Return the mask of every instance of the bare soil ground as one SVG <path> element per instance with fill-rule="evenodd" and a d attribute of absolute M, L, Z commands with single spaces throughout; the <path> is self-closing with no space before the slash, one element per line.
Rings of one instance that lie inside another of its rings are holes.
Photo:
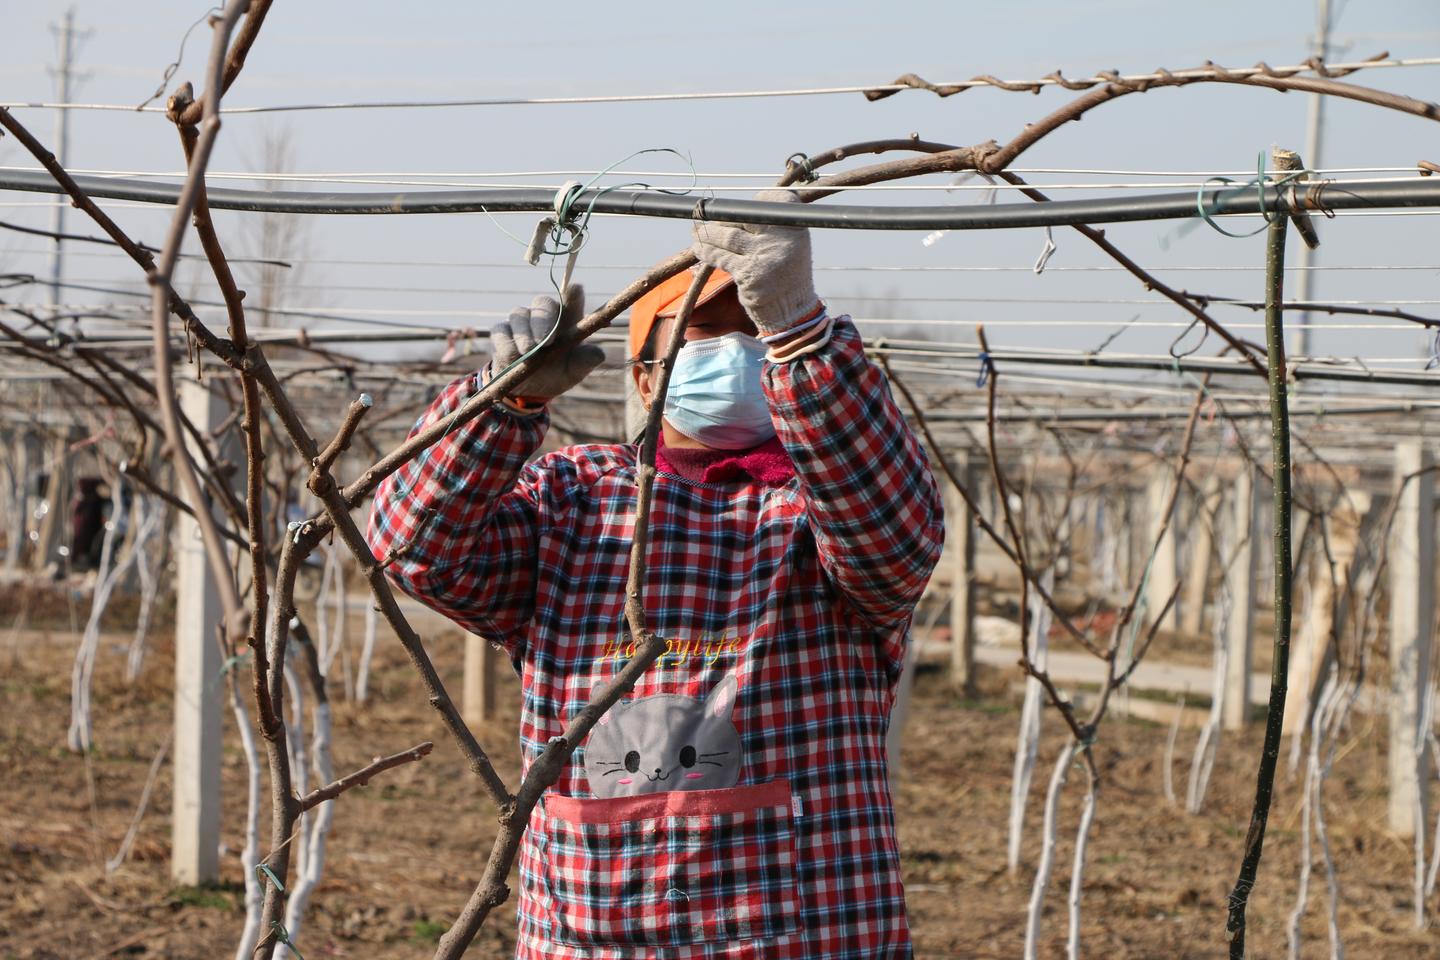
<path fill-rule="evenodd" d="M 226 746 L 223 879 L 214 889 L 177 888 L 168 880 L 169 769 L 166 765 L 131 861 L 110 877 L 103 868 L 127 827 L 155 750 L 165 735 L 171 709 L 169 637 L 158 634 L 141 682 L 128 688 L 120 677 L 127 631 L 106 636 L 95 684 L 96 747 L 88 761 L 64 749 L 75 636 L 62 624 L 0 638 L 0 958 L 230 957 L 240 924 L 244 768 L 238 746 Z M 493 810 L 445 736 L 395 642 L 381 639 L 369 706 L 359 708 L 336 695 L 335 766 L 341 772 L 428 738 L 437 742 L 433 756 L 386 774 L 338 801 L 325 873 L 300 941 L 306 957 L 424 958 L 479 876 L 495 827 Z M 1057 717 L 1046 715 L 1047 737 L 1030 802 L 1024 866 L 1013 876 L 1003 867 L 1017 711 L 1008 676 L 986 676 L 987 696 L 974 703 L 958 700 L 938 672 L 920 675 L 895 793 L 917 957 L 1010 958 L 1020 956 L 1029 888 L 1037 855 L 1042 796 L 1062 734 Z M 1163 800 L 1161 784 L 1166 730 L 1140 721 L 1108 721 L 1095 747 L 1105 775 L 1086 876 L 1082 946 L 1087 957 L 1189 958 L 1224 956 L 1225 897 L 1234 880 L 1253 793 L 1259 731 L 1224 740 L 1204 813 L 1192 817 Z M 1440 936 L 1412 929 L 1411 845 L 1384 832 L 1383 724 L 1362 716 L 1348 736 L 1328 789 L 1327 811 L 1342 892 L 1340 929 L 1350 957 L 1401 960 L 1440 956 Z M 1285 777 L 1282 773 L 1250 919 L 1251 957 L 1284 956 L 1286 918 L 1294 902 L 1299 852 L 1299 782 Z M 1084 778 L 1077 768 L 1062 810 L 1059 855 L 1046 916 L 1044 958 L 1064 957 L 1066 885 Z M 500 715 L 478 733 L 511 783 L 515 776 L 516 685 L 506 677 Z M 1322 875 L 1318 867 L 1304 924 L 1305 956 L 1327 956 Z M 513 919 L 507 908 L 484 930 L 469 955 L 500 959 L 511 955 Z M 452 691 L 460 689 L 461 636 L 451 632 L 432 636 L 432 653 Z M 1182 793 L 1194 734 L 1185 732 L 1176 755 L 1175 782 Z"/>

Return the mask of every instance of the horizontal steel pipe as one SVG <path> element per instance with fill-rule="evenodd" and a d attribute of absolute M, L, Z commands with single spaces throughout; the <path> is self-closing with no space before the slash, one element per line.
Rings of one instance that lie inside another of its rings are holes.
<path fill-rule="evenodd" d="M 800 204 L 623 191 L 583 191 L 571 204 L 574 211 L 674 219 L 789 225 L 828 229 L 901 230 L 949 230 L 1000 229 L 1178 219 L 1199 216 L 1201 203 L 1210 216 L 1287 212 L 1292 209 L 1329 211 L 1440 208 L 1440 177 L 1376 183 L 1332 183 L 1320 188 L 1308 182 L 1296 187 L 1221 185 L 1204 189 L 1202 202 L 1194 192 L 1020 204 L 909 206 L 834 204 Z M 321 215 L 368 215 L 460 213 L 553 212 L 556 194 L 548 189 L 510 188 L 381 193 L 242 190 L 216 187 L 208 192 L 211 209 Z M 173 205 L 179 192 L 179 185 L 77 175 L 78 185 L 94 198 Z M 0 171 L 0 189 L 61 194 L 62 190 L 44 171 Z"/>

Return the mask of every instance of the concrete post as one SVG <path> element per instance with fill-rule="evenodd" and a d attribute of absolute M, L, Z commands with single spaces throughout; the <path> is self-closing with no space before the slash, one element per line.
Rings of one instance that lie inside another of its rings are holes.
<path fill-rule="evenodd" d="M 1224 629 L 1228 654 L 1222 720 L 1224 729 L 1237 731 L 1248 722 L 1251 674 L 1253 662 L 1256 579 L 1264 546 L 1261 540 L 1262 513 L 1257 470 L 1243 462 L 1233 484 L 1233 496 L 1223 511 L 1232 531 L 1233 556 L 1222 557 L 1224 583 L 1230 599 L 1230 613 Z"/>
<path fill-rule="evenodd" d="M 1435 481 L 1430 469 L 1434 458 L 1417 439 L 1398 443 L 1394 460 L 1398 495 L 1389 548 L 1391 699 L 1389 715 L 1390 730 L 1388 756 L 1389 786 L 1388 820 L 1390 829 L 1403 838 L 1415 835 L 1417 813 L 1422 831 L 1427 820 L 1426 794 L 1430 776 L 1428 752 L 1416 747 L 1424 733 L 1420 728 L 1424 687 L 1429 681 L 1429 666 L 1434 624 Z"/>
<path fill-rule="evenodd" d="M 1183 603 L 1181 607 L 1180 628 L 1186 634 L 1197 635 L 1203 630 L 1214 543 L 1214 525 L 1218 522 L 1221 485 L 1219 476 L 1212 473 L 1205 483 L 1200 501 L 1197 505 L 1194 529 L 1190 531 L 1186 546 L 1185 582 L 1181 596 Z"/>
<path fill-rule="evenodd" d="M 19 430 L 14 433 L 7 444 L 7 455 L 14 458 L 10 465 L 11 490 L 10 515 L 7 519 L 7 547 L 4 565 L 5 570 L 16 570 L 21 566 L 28 540 L 30 505 L 31 467 L 31 448 L 33 440 L 28 430 Z"/>
<path fill-rule="evenodd" d="M 1172 516 L 1170 525 L 1156 549 L 1150 568 L 1147 588 L 1145 594 L 1147 619 L 1153 619 L 1165 606 L 1178 582 L 1176 555 L 1176 533 Z M 1164 518 L 1163 511 L 1169 498 L 1174 478 L 1174 470 L 1167 464 L 1162 464 L 1154 470 L 1147 489 L 1148 512 L 1149 522 L 1147 528 L 1146 549 L 1155 544 Z M 1160 621 L 1160 630 L 1175 631 L 1178 625 L 1177 609 L 1179 605 L 1178 601 Z M 1146 560 L 1151 558 L 1142 557 L 1141 571 Z"/>
<path fill-rule="evenodd" d="M 462 713 L 467 724 L 478 725 L 488 720 L 493 716 L 495 708 L 495 673 L 501 657 L 491 646 L 489 640 L 467 633 L 465 640 L 464 668 L 462 698 Z"/>
<path fill-rule="evenodd" d="M 975 573 L 976 529 L 974 518 L 957 491 L 947 490 L 948 537 L 945 550 L 951 557 L 951 593 L 950 616 L 951 638 L 951 684 L 966 696 L 973 696 L 975 691 L 974 661 Z M 979 472 L 962 453 L 951 459 L 957 472 L 974 497 L 979 491 Z"/>
<path fill-rule="evenodd" d="M 198 525 L 188 514 L 177 512 L 174 549 L 177 569 L 176 598 L 174 732 L 174 769 L 171 877 L 176 884 L 195 885 L 217 881 L 220 810 L 221 735 L 221 653 L 218 634 L 223 615 L 218 593 L 208 571 Z M 225 418 L 225 404 L 197 381 L 185 379 L 179 382 L 180 406 L 201 431 L 216 429 Z"/>
<path fill-rule="evenodd" d="M 1339 604 L 1335 589 L 1338 584 L 1342 593 L 1351 575 L 1351 568 L 1357 549 L 1361 524 L 1370 506 L 1370 495 L 1357 491 L 1345 498 L 1328 517 L 1329 554 L 1334 563 L 1332 580 L 1330 564 L 1321 548 L 1318 552 L 1308 609 L 1301 614 L 1300 630 L 1291 648 L 1283 731 L 1290 734 L 1308 722 L 1326 669 L 1325 664 L 1331 655 L 1330 644 Z M 1326 523 L 1326 517 L 1314 516 L 1310 522 Z"/>
<path fill-rule="evenodd" d="M 1126 488 L 1121 491 L 1120 498 L 1112 503 L 1116 526 L 1116 559 L 1118 578 L 1118 588 L 1121 594 L 1125 594 L 1128 602 L 1128 591 L 1137 579 L 1137 560 L 1140 550 L 1138 542 L 1147 524 L 1143 523 L 1139 516 L 1143 510 L 1142 497 L 1136 489 Z"/>

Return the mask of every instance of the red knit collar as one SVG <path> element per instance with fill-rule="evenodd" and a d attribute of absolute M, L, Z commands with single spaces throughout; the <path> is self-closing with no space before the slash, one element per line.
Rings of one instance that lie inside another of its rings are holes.
<path fill-rule="evenodd" d="M 756 481 L 763 484 L 778 485 L 789 481 L 795 474 L 789 455 L 777 437 L 773 437 L 765 442 L 748 450 L 738 451 L 709 449 L 669 448 L 665 446 L 662 434 L 656 456 L 656 469 L 694 482 L 717 483 Z"/>

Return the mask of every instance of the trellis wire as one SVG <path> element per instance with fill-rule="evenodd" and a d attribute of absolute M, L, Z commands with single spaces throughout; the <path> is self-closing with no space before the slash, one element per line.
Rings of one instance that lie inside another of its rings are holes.
<path fill-rule="evenodd" d="M 345 183 L 358 178 L 422 178 L 428 186 L 435 180 L 456 180 L 472 186 L 476 181 L 530 177 L 570 177 L 608 174 L 618 177 L 690 178 L 692 173 L 671 170 L 579 169 L 537 169 L 533 170 L 480 172 L 470 171 L 206 171 L 207 180 L 234 180 Z M 1043 174 L 1174 177 L 1252 176 L 1255 170 L 1165 170 L 1009 167 L 1010 172 L 1026 175 Z M 184 170 L 166 171 L 68 167 L 70 174 L 103 176 L 181 178 L 187 174 Z M 1356 173 L 1415 173 L 1416 165 L 1401 166 L 1364 166 L 1313 168 L 1310 172 L 1317 175 Z M 775 171 L 737 172 L 697 171 L 692 175 L 712 179 L 745 179 L 771 182 L 775 179 Z M 40 168 L 21 165 L 0 165 L 0 171 L 36 170 Z M 998 181 L 992 186 L 1003 189 L 1015 187 Z M 973 188 L 962 184 L 949 184 L 949 189 Z M 988 190 L 988 185 L 973 185 L 974 189 Z M 868 185 L 881 188 L 885 184 Z"/>
<path fill-rule="evenodd" d="M 1170 306 L 1173 302 L 1165 298 L 974 296 L 918 296 L 841 294 L 827 299 L 838 303 L 861 302 L 963 304 L 1132 305 Z M 483 288 L 407 287 L 388 285 L 332 283 L 286 284 L 290 290 L 319 290 L 444 295 L 528 296 L 533 294 L 533 289 L 498 287 Z M 1440 298 L 1377 298 L 1286 300 L 1285 309 L 1298 311 L 1313 310 L 1329 306 L 1440 306 Z M 999 320 L 986 318 L 986 327 L 1008 324 L 1102 327 L 1114 324 L 1113 320 Z M 858 323 L 909 323 L 935 325 L 973 326 L 975 321 L 968 319 L 906 318 L 852 318 Z M 1209 305 L 1253 310 L 1260 306 L 1259 301 L 1195 294 L 1195 298 L 1207 301 Z M 58 284 L 61 288 L 85 290 L 108 279 L 82 276 L 70 278 Z M 282 304 L 281 308 L 362 312 L 367 308 L 344 306 L 318 306 Z M 1194 321 L 1165 322 L 1167 327 L 1190 327 Z M 597 291 L 591 295 L 600 299 L 610 299 L 615 291 Z M 26 282 L 46 286 L 54 285 L 47 279 L 36 277 Z M 0 278 L 21 280 L 27 275 L 11 273 Z M 142 296 L 141 292 L 114 291 L 125 295 Z M 37 308 L 39 304 L 15 304 L 23 308 Z M 1253 322 L 1249 326 L 1263 329 L 1263 323 Z M 1339 329 L 1338 324 L 1314 324 Z M 1154 326 L 1156 321 L 1134 321 Z M 1227 328 L 1240 325 L 1228 322 Z"/>
<path fill-rule="evenodd" d="M 283 262 L 295 265 L 378 267 L 423 267 L 430 268 L 522 270 L 525 266 L 515 261 L 502 261 L 429 259 L 425 260 L 304 257 L 283 257 Z M 934 265 L 816 264 L 815 272 L 867 273 L 1014 273 L 1033 274 L 1033 266 L 952 264 Z M 1385 272 L 1408 271 L 1440 272 L 1440 264 L 1311 264 L 1287 266 L 1287 271 L 1361 272 Z M 1239 263 L 1204 265 L 1155 265 L 1148 268 L 1151 272 L 1231 272 L 1254 273 L 1263 272 L 1263 268 Z M 1130 273 L 1125 267 L 1100 265 L 1055 266 L 1046 267 L 1046 273 Z M 649 269 L 653 264 L 586 262 L 586 271 L 613 270 L 632 272 Z M 129 260 L 121 251 L 107 252 L 80 250 L 66 251 L 67 258 L 99 258 L 129 264 Z M 53 245 L 34 248 L 22 247 L 7 248 L 8 253 L 49 256 L 53 254 Z M 232 263 L 256 259 L 237 256 L 230 259 Z M 203 255 L 182 255 L 182 257 L 203 259 Z"/>
<path fill-rule="evenodd" d="M 654 93 L 558 97 L 492 98 L 429 100 L 325 102 L 263 106 L 223 106 L 221 115 L 235 115 L 330 110 L 357 110 L 508 106 L 562 105 L 798 97 L 876 92 L 904 92 L 914 88 L 901 84 L 868 84 L 862 85 L 733 91 Z M 80 111 L 92 110 L 131 113 L 164 113 L 164 106 L 148 106 L 138 109 L 132 104 L 83 103 L 36 101 L 0 102 L 5 109 L 46 109 Z M 978 87 L 1018 87 L 1033 88 L 1062 85 L 1056 75 L 1032 80 L 1009 81 L 983 77 L 940 83 L 935 86 L 968 89 Z M 1324 64 L 1328 70 L 1349 70 L 1440 65 L 1440 58 L 1395 58 Z M 1166 79 L 1168 75 L 1154 72 L 1116 76 L 1099 75 L 1065 82 L 1091 84 L 1152 82 Z M 1232 77 L 1258 76 L 1267 73 L 1298 73 L 1312 69 L 1310 64 L 1293 64 L 1275 68 L 1246 67 L 1225 70 Z M 1178 78 L 1215 76 L 1216 67 L 1169 70 L 1168 77 Z"/>

